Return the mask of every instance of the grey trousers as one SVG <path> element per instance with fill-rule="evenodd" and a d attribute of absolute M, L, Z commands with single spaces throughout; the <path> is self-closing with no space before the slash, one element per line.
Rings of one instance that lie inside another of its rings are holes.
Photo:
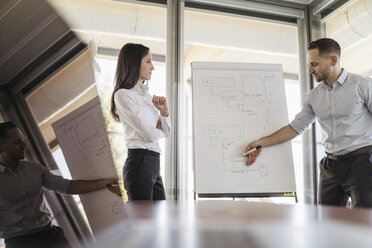
<path fill-rule="evenodd" d="M 372 208 L 372 146 L 368 146 L 344 155 L 338 156 L 329 155 L 322 159 L 320 163 L 319 199 L 319 204 L 325 205 L 346 206 L 349 196 L 351 199 L 353 209 L 354 207 L 365 207 Z"/>
<path fill-rule="evenodd" d="M 145 149 L 129 149 L 127 159 L 123 168 L 123 173 L 124 187 L 126 191 L 128 196 L 128 200 L 165 200 L 165 193 L 162 179 L 160 175 L 160 153 L 159 153 Z"/>

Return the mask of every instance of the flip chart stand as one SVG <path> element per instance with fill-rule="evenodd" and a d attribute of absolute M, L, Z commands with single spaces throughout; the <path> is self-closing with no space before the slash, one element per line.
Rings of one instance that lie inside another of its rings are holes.
<path fill-rule="evenodd" d="M 278 197 L 294 197 L 296 203 L 298 203 L 297 193 L 295 192 L 285 192 L 265 193 L 222 193 L 217 194 L 213 193 L 198 193 L 194 192 L 194 200 L 196 200 L 199 198 L 234 198 L 232 199 L 239 198 L 257 198 Z"/>

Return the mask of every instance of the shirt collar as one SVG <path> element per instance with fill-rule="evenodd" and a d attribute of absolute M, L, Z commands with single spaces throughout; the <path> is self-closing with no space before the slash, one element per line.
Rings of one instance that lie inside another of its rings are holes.
<path fill-rule="evenodd" d="M 148 86 L 143 84 L 139 84 L 138 86 L 132 87 L 137 91 L 143 93 L 144 93 L 148 92 L 149 88 Z"/>
<path fill-rule="evenodd" d="M 10 168 L 3 166 L 5 165 L 0 164 L 0 171 L 1 173 L 5 173 L 7 170 L 12 171 Z M 23 162 L 24 161 L 26 160 L 18 160 L 16 168 L 16 170 L 19 170 L 19 168 Z"/>
<path fill-rule="evenodd" d="M 0 164 L 0 172 L 4 174 L 6 169 L 8 168 Z"/>
<path fill-rule="evenodd" d="M 346 70 L 342 68 L 342 72 L 341 74 L 335 83 L 337 83 L 337 82 L 341 84 L 342 85 L 344 84 L 346 79 L 348 75 L 347 71 Z M 325 81 L 320 82 L 322 83 L 323 87 L 328 87 Z"/>
<path fill-rule="evenodd" d="M 337 80 L 341 85 L 343 85 L 348 75 L 347 71 L 345 69 L 341 69 L 343 70 L 341 74 Z"/>

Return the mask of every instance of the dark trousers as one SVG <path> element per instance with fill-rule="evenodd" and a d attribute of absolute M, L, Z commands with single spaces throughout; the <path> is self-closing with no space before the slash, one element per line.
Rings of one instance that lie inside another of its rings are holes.
<path fill-rule="evenodd" d="M 48 226 L 42 231 L 34 234 L 26 235 L 5 239 L 5 244 L 7 248 L 69 248 L 71 247 L 64 235 L 62 228 L 56 226 L 50 227 Z"/>
<path fill-rule="evenodd" d="M 351 199 L 352 207 L 372 207 L 372 146 L 362 148 L 348 154 L 339 156 L 333 156 L 329 155 L 321 160 L 320 165 L 319 199 L 319 204 L 339 206 L 346 206 L 349 196 Z"/>
<path fill-rule="evenodd" d="M 128 200 L 165 200 L 165 193 L 162 179 L 160 175 L 160 155 L 159 153 L 144 149 L 129 149 L 127 158 L 123 169 L 123 173 L 124 187 L 126 191 L 128 196 Z"/>

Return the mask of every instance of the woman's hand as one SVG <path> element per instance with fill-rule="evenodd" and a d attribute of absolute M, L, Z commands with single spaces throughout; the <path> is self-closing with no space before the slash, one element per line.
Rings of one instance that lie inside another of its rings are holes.
<path fill-rule="evenodd" d="M 159 110 L 161 115 L 165 117 L 168 117 L 169 115 L 168 110 L 167 101 L 165 97 L 162 97 L 154 95 L 152 99 L 152 101 L 155 107 Z"/>

